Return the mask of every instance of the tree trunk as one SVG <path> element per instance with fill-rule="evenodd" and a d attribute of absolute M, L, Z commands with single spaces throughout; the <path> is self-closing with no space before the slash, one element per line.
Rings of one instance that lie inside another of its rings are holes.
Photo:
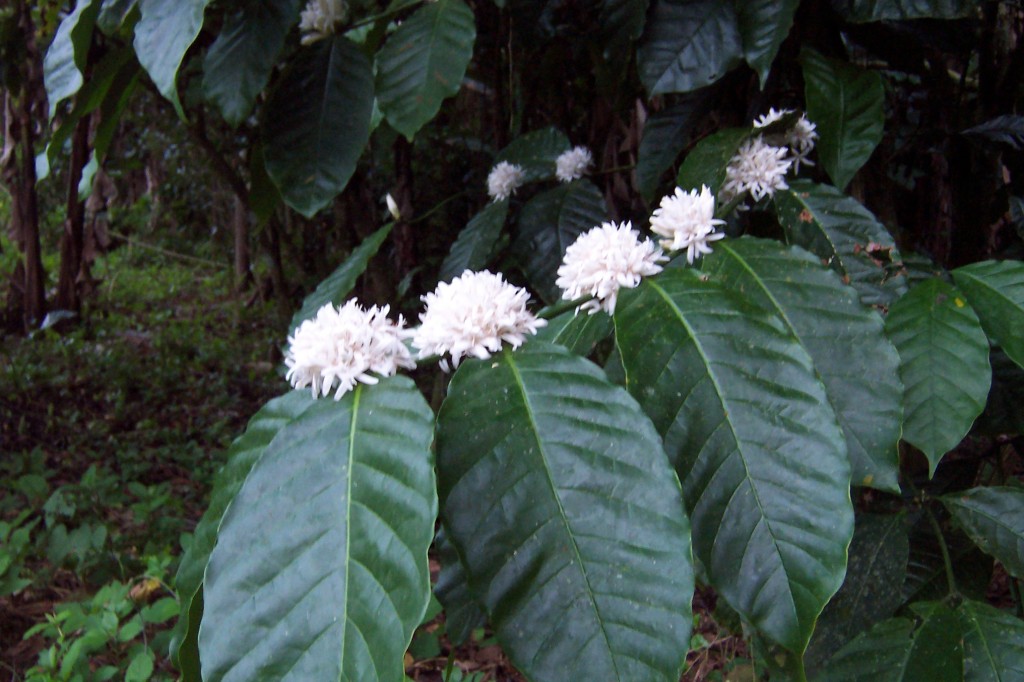
<path fill-rule="evenodd" d="M 88 154 L 88 141 L 90 126 L 90 116 L 80 118 L 73 134 L 67 186 L 66 214 L 63 233 L 60 242 L 60 266 L 56 304 L 59 309 L 81 312 L 83 294 L 90 278 L 88 261 L 84 257 L 84 245 L 85 203 L 79 199 L 78 189 Z"/>
<path fill-rule="evenodd" d="M 233 221 L 234 245 L 234 263 L 236 291 L 242 292 L 252 281 L 249 239 L 249 212 L 244 199 L 236 195 L 234 199 Z"/>

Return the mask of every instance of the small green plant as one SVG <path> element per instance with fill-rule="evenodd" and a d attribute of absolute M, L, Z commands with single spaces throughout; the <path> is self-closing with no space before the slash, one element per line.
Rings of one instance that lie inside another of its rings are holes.
<path fill-rule="evenodd" d="M 26 523 L 31 513 L 28 509 L 17 516 L 10 522 L 0 521 L 0 597 L 7 596 L 18 592 L 32 583 L 31 579 L 23 577 L 24 573 L 23 561 L 29 552 L 30 546 L 31 532 L 37 523 L 38 518 Z"/>

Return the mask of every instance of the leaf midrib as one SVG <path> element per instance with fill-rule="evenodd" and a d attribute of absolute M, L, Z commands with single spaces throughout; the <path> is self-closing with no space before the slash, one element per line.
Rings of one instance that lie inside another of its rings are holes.
<path fill-rule="evenodd" d="M 362 396 L 362 384 L 357 384 L 353 392 L 353 402 L 351 412 L 351 419 L 348 440 L 348 453 L 345 510 L 345 551 L 343 557 L 344 564 L 342 568 L 344 575 L 345 584 L 341 612 L 341 635 L 339 649 L 339 670 L 344 676 L 345 653 L 347 638 L 349 592 L 351 588 L 350 573 L 350 553 L 352 517 L 352 487 L 355 444 L 360 401 Z"/>

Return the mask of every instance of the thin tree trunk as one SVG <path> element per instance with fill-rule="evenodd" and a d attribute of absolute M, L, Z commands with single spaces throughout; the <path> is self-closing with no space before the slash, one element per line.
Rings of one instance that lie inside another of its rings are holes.
<path fill-rule="evenodd" d="M 249 214 L 247 206 L 242 198 L 235 195 L 233 204 L 234 262 L 236 291 L 242 292 L 252 281 L 249 239 Z"/>
<path fill-rule="evenodd" d="M 66 213 L 63 232 L 60 243 L 60 265 L 57 296 L 57 307 L 62 310 L 81 311 L 83 291 L 89 280 L 89 265 L 84 256 L 84 243 L 85 203 L 79 199 L 78 188 L 88 153 L 88 140 L 90 125 L 90 117 L 83 117 L 78 123 L 73 134 L 68 177 Z"/>

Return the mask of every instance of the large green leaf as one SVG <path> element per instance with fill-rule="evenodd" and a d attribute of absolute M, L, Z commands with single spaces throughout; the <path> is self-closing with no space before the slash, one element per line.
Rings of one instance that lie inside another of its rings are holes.
<path fill-rule="evenodd" d="M 984 407 L 991 381 L 988 343 L 975 313 L 955 287 L 937 277 L 916 286 L 893 306 L 886 320 L 886 328 L 901 357 L 900 376 L 905 386 L 903 439 L 920 449 L 928 457 L 931 475 L 942 457 L 962 440 Z"/>
<path fill-rule="evenodd" d="M 785 232 L 786 240 L 810 251 L 832 266 L 841 276 L 859 292 L 862 304 L 887 306 L 906 291 L 905 277 L 900 271 L 901 259 L 892 236 L 862 204 L 833 187 L 802 180 L 791 180 L 789 189 L 777 191 L 774 201 L 778 218 Z"/>
<path fill-rule="evenodd" d="M 961 134 L 970 137 L 979 138 L 988 142 L 1004 145 L 1012 150 L 1019 151 L 1024 150 L 1024 116 L 1012 115 L 1003 115 L 990 120 L 965 130 Z"/>
<path fill-rule="evenodd" d="M 446 632 L 453 643 L 458 645 L 469 639 L 473 630 L 486 624 L 486 616 L 476 598 L 470 591 L 464 568 L 455 547 L 448 537 L 447 533 L 443 528 L 438 532 L 435 545 L 441 565 L 434 591 L 436 596 L 444 607 Z"/>
<path fill-rule="evenodd" d="M 136 6 L 138 0 L 102 0 L 101 8 L 97 17 L 96 24 L 106 35 L 114 35 L 122 26 L 130 13 Z"/>
<path fill-rule="evenodd" d="M 139 0 L 141 17 L 135 27 L 134 46 L 140 63 L 150 76 L 160 93 L 173 104 L 180 117 L 185 117 L 176 89 L 176 76 L 186 52 L 198 35 L 203 24 L 203 14 L 210 0 Z"/>
<path fill-rule="evenodd" d="M 743 48 L 734 3 L 715 0 L 657 0 L 651 12 L 644 37 L 638 49 L 637 59 L 640 78 L 650 96 L 673 92 L 689 92 L 713 83 L 742 62 Z"/>
<path fill-rule="evenodd" d="M 899 492 L 897 446 L 901 429 L 903 388 L 897 375 L 901 357 L 885 335 L 883 319 L 875 311 L 860 304 L 856 291 L 843 283 L 833 271 L 822 266 L 818 258 L 797 247 L 787 247 L 775 241 L 744 238 L 719 242 L 714 253 L 702 259 L 702 270 L 716 275 L 727 287 L 779 316 L 811 357 L 844 433 L 851 464 L 853 484 Z"/>
<path fill-rule="evenodd" d="M 680 152 L 689 144 L 692 131 L 705 121 L 707 114 L 715 100 L 707 88 L 684 95 L 674 104 L 651 115 L 644 124 L 643 135 L 638 149 L 636 171 L 637 187 L 643 196 L 649 200 L 653 198 L 664 172 L 672 166 Z"/>
<path fill-rule="evenodd" d="M 718 193 L 725 181 L 727 167 L 741 145 L 751 134 L 751 130 L 747 128 L 730 128 L 718 131 L 699 142 L 686 156 L 677 176 L 676 183 L 679 187 L 687 191 L 695 189 L 699 190 L 703 185 L 707 185 L 714 194 Z"/>
<path fill-rule="evenodd" d="M 398 375 L 369 388 L 361 385 L 338 401 L 320 400 L 282 429 L 264 451 L 225 514 L 206 571 L 204 587 L 205 608 L 199 639 L 204 680 L 404 680 L 402 657 L 426 609 L 430 593 L 427 553 L 432 539 L 437 507 L 431 451 L 433 414 L 411 380 Z"/>
<path fill-rule="evenodd" d="M 765 85 L 773 62 L 780 46 L 788 35 L 800 0 L 746 0 L 736 3 L 739 17 L 739 26 L 742 37 L 744 59 L 758 73 L 761 87 Z"/>
<path fill-rule="evenodd" d="M 237 126 L 249 116 L 257 97 L 267 84 L 290 29 L 297 19 L 299 0 L 251 0 L 233 10 L 226 18 L 220 33 L 205 55 L 203 69 L 203 96 L 213 103 L 230 125 Z"/>
<path fill-rule="evenodd" d="M 93 30 L 100 7 L 99 0 L 78 0 L 73 11 L 62 20 L 44 58 L 43 67 L 44 83 L 49 104 L 49 115 L 52 119 L 60 102 L 74 96 L 82 87 Z"/>
<path fill-rule="evenodd" d="M 369 138 L 370 120 L 374 102 L 372 69 L 369 60 L 355 44 L 343 36 L 333 36 L 300 51 L 270 96 L 264 109 L 262 134 L 267 171 L 279 188 L 286 203 L 309 218 L 333 200 L 346 186 Z"/>
<path fill-rule="evenodd" d="M 448 281 L 460 275 L 467 269 L 477 271 L 485 267 L 500 236 L 509 210 L 509 201 L 503 200 L 490 203 L 469 221 L 466 227 L 461 231 L 441 266 L 439 280 Z"/>
<path fill-rule="evenodd" d="M 995 557 L 1010 574 L 1018 578 L 1024 578 L 1024 489 L 1007 487 L 980 487 L 942 497 L 942 501 L 958 524 L 981 549 Z"/>
<path fill-rule="evenodd" d="M 507 351 L 487 361 L 466 361 L 454 376 L 438 419 L 437 444 L 439 485 L 443 516 L 467 571 L 470 587 L 482 599 L 505 650 L 530 680 L 678 680 L 689 638 L 693 581 L 687 520 L 679 485 L 661 449 L 657 433 L 627 392 L 607 382 L 601 369 L 559 347 L 534 340 L 515 353 Z"/>
<path fill-rule="evenodd" d="M 817 151 L 821 165 L 838 188 L 844 189 L 856 173 L 868 160 L 881 139 L 883 134 L 885 93 L 881 77 L 878 73 L 858 68 L 848 62 L 827 58 L 806 46 L 800 53 L 800 61 L 802 65 L 808 118 L 816 124 L 819 137 Z"/>
<path fill-rule="evenodd" d="M 981 602 L 966 600 L 957 608 L 963 640 L 964 654 L 964 681 L 969 682 L 1007 682 L 1024 679 L 1024 622 L 1011 614 Z"/>
<path fill-rule="evenodd" d="M 909 533 L 910 551 L 902 593 L 902 601 L 906 603 L 924 600 L 938 600 L 949 596 L 949 586 L 942 546 L 940 545 L 933 526 L 925 513 L 919 511 Z M 985 554 L 958 528 L 943 528 L 943 540 L 952 562 L 954 579 L 959 593 L 968 597 L 984 598 L 991 580 L 994 564 L 993 560 Z"/>
<path fill-rule="evenodd" d="M 978 0 L 832 0 L 832 5 L 847 21 L 856 22 L 893 21 L 930 18 L 948 19 L 964 17 L 976 12 L 979 4 Z"/>
<path fill-rule="evenodd" d="M 964 648 L 960 638 L 958 615 L 950 607 L 938 602 L 918 602 L 911 607 L 917 616 L 916 622 L 906 618 L 896 618 L 884 621 L 858 637 L 835 655 L 821 680 L 831 682 L 925 682 L 963 682 Z"/>
<path fill-rule="evenodd" d="M 289 325 L 290 335 L 303 322 L 314 317 L 321 307 L 327 304 L 341 305 L 354 287 L 359 277 L 366 269 L 369 262 L 377 252 L 394 227 L 394 223 L 388 223 L 366 238 L 348 256 L 343 263 L 318 285 L 316 289 L 304 299 L 301 307 L 294 315 Z"/>
<path fill-rule="evenodd" d="M 569 311 L 550 320 L 546 326 L 539 331 L 536 338 L 563 346 L 575 354 L 586 357 L 593 351 L 597 344 L 610 336 L 613 330 L 611 318 L 602 311 L 592 314 Z"/>
<path fill-rule="evenodd" d="M 516 138 L 495 157 L 495 164 L 504 161 L 521 166 L 523 170 L 523 182 L 533 182 L 555 178 L 556 162 L 559 155 L 570 149 L 572 145 L 564 133 L 554 128 L 550 127 L 527 133 Z"/>
<path fill-rule="evenodd" d="M 216 542 L 221 518 L 255 463 L 279 431 L 314 404 L 314 400 L 307 391 L 293 391 L 267 402 L 250 420 L 244 434 L 233 442 L 226 456 L 226 463 L 214 478 L 209 505 L 195 528 L 192 541 L 182 556 L 176 576 L 175 586 L 181 600 L 181 616 L 175 628 L 175 635 L 183 649 L 190 640 L 196 646 L 198 621 L 191 623 L 190 613 L 195 607 L 198 599 L 200 615 L 202 611 L 200 591 L 202 587 L 203 575 L 211 552 Z M 177 657 L 178 646 L 172 645 L 172 657 Z"/>
<path fill-rule="evenodd" d="M 561 292 L 555 284 L 557 272 L 567 248 L 583 233 L 605 221 L 607 212 L 603 196 L 599 189 L 587 180 L 580 180 L 560 185 L 536 196 L 523 206 L 517 221 L 518 234 L 512 246 L 512 251 L 533 288 L 549 303 L 559 299 Z"/>
<path fill-rule="evenodd" d="M 376 89 L 379 105 L 391 126 L 411 140 L 417 131 L 436 115 L 444 99 L 457 93 L 471 57 L 476 34 L 473 11 L 461 0 L 438 0 L 424 5 L 400 25 L 377 55 Z"/>
<path fill-rule="evenodd" d="M 621 293 L 613 320 L 628 387 L 654 422 L 681 479 L 694 530 L 694 550 L 720 596 L 767 637 L 797 653 L 804 651 L 819 613 L 842 583 L 853 526 L 849 464 L 844 439 L 810 358 L 783 322 L 692 268 L 667 270 Z"/>
<path fill-rule="evenodd" d="M 1024 262 L 1009 260 L 1005 261 L 986 261 L 955 269 L 952 274 L 956 283 L 964 293 L 971 306 L 976 312 L 988 337 L 1020 366 L 1024 368 Z"/>

